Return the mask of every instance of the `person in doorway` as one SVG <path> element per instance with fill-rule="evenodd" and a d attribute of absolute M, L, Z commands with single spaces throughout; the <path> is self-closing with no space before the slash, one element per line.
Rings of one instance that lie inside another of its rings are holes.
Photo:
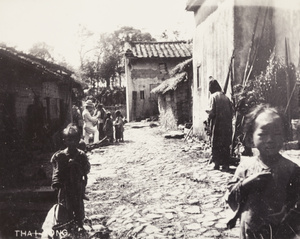
<path fill-rule="evenodd" d="M 113 134 L 113 122 L 111 117 L 111 113 L 109 112 L 107 112 L 105 123 L 103 129 L 107 138 L 111 144 L 112 142 L 113 144 L 114 139 Z"/>
<path fill-rule="evenodd" d="M 93 103 L 91 100 L 87 100 L 84 105 L 85 106 L 85 110 L 84 108 L 82 115 L 84 123 L 83 127 L 84 141 L 87 144 L 89 144 L 89 139 L 91 134 L 93 134 L 93 143 L 95 143 L 99 142 L 99 132 L 97 128 L 97 124 L 98 120 L 97 117 L 91 116 L 94 114 L 94 110 L 95 108 Z"/>
<path fill-rule="evenodd" d="M 115 134 L 116 142 L 124 142 L 123 131 L 124 133 L 124 124 L 123 117 L 120 111 L 118 109 L 115 113 L 116 118 L 114 122 L 115 130 Z"/>
<path fill-rule="evenodd" d="M 209 83 L 209 90 L 211 94 L 210 98 L 210 102 L 209 109 L 205 111 L 208 113 L 208 119 L 210 126 L 211 137 L 212 157 L 212 162 L 214 162 L 214 169 L 219 170 L 221 165 L 223 170 L 229 170 L 230 151 L 230 147 L 232 139 L 232 106 L 231 102 L 227 96 L 223 93 L 219 84 L 217 80 L 211 79 Z"/>
<path fill-rule="evenodd" d="M 59 196 L 59 200 L 66 208 L 68 212 L 68 218 L 75 221 L 76 228 L 80 231 L 84 231 L 83 226 L 83 220 L 85 216 L 84 211 L 84 205 L 83 200 L 85 196 L 84 193 L 87 179 L 87 175 L 90 170 L 90 164 L 86 155 L 83 151 L 77 148 L 80 140 L 80 134 L 77 126 L 73 124 L 69 124 L 63 131 L 64 142 L 67 147 L 63 150 L 59 150 L 52 156 L 51 161 L 53 168 L 52 187 L 56 190 L 60 190 Z"/>
<path fill-rule="evenodd" d="M 254 147 L 258 149 L 259 155 L 245 159 L 239 165 L 232 180 L 229 182 L 226 200 L 230 207 L 236 212 L 234 217 L 227 224 L 228 228 L 233 228 L 238 218 L 241 220 L 240 227 L 241 228 L 240 237 L 242 239 L 270 238 L 271 239 L 290 239 L 299 237 L 300 227 L 300 170 L 299 166 L 282 156 L 279 152 L 283 145 L 285 135 L 283 118 L 276 109 L 267 105 L 260 105 L 247 115 L 245 123 L 245 133 L 249 138 L 248 142 L 252 143 L 249 147 Z"/>
<path fill-rule="evenodd" d="M 44 132 L 45 118 L 45 110 L 39 96 L 35 95 L 34 97 L 33 104 L 29 105 L 27 109 L 27 114 L 28 136 L 30 140 L 39 141 L 44 140 L 45 135 L 43 134 Z"/>

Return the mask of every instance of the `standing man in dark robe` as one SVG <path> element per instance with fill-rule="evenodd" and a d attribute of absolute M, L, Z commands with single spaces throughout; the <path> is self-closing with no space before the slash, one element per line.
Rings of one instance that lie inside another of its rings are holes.
<path fill-rule="evenodd" d="M 214 169 L 219 170 L 221 165 L 223 170 L 229 170 L 230 151 L 230 147 L 232 140 L 232 106 L 231 102 L 227 96 L 223 93 L 218 81 L 212 78 L 209 83 L 209 90 L 211 94 L 210 98 L 210 102 L 209 109 L 205 111 L 208 113 L 208 117 L 210 122 L 211 132 L 212 161 L 215 164 Z"/>

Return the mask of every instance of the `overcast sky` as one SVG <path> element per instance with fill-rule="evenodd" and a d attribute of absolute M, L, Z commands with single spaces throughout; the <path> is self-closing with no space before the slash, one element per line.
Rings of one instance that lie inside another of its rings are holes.
<path fill-rule="evenodd" d="M 55 48 L 55 52 L 65 57 L 67 62 L 73 65 L 78 63 L 78 42 L 77 37 L 80 26 L 84 26 L 95 33 L 104 32 L 110 32 L 122 26 L 132 26 L 146 32 L 150 32 L 154 37 L 158 38 L 164 30 L 173 31 L 177 29 L 186 40 L 192 38 L 194 27 L 194 22 L 193 13 L 185 11 L 186 0 L 0 0 L 0 42 L 4 42 L 9 46 L 15 46 L 18 50 L 27 51 L 35 42 L 44 42 Z"/>

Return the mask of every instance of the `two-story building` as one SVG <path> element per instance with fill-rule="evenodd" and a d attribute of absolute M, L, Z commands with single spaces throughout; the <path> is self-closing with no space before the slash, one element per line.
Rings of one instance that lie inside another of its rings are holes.
<path fill-rule="evenodd" d="M 189 59 L 192 55 L 191 49 L 189 43 L 182 41 L 176 41 L 174 42 L 133 42 L 125 44 L 125 69 L 126 91 L 127 117 L 128 121 L 139 120 L 158 114 L 158 104 L 157 95 L 150 92 L 166 79 L 170 78 L 169 71 L 182 61 Z"/>
<path fill-rule="evenodd" d="M 205 111 L 209 103 L 209 93 L 208 88 L 209 76 L 213 76 L 220 84 L 223 88 L 230 68 L 230 63 L 233 55 L 232 66 L 232 72 L 227 90 L 227 94 L 230 96 L 232 88 L 230 84 L 234 85 L 243 83 L 250 75 L 253 77 L 266 69 L 271 52 L 274 50 L 277 57 L 285 59 L 288 54 L 289 62 L 297 66 L 299 61 L 300 23 L 300 4 L 296 1 L 292 1 L 272 0 L 268 1 L 254 0 L 250 1 L 240 0 L 187 0 L 186 10 L 194 13 L 195 21 L 195 31 L 193 43 L 193 102 L 198 102 L 193 104 L 193 126 L 194 134 L 205 137 L 203 121 L 208 117 Z"/>

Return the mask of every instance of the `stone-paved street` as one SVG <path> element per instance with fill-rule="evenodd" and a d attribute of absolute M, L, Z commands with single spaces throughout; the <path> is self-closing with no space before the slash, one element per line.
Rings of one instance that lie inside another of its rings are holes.
<path fill-rule="evenodd" d="M 93 150 L 89 155 L 92 167 L 87 190 L 87 194 L 90 200 L 85 202 L 86 214 L 91 223 L 86 222 L 85 226 L 91 236 L 106 224 L 111 231 L 110 238 L 238 238 L 239 231 L 238 226 L 232 230 L 225 230 L 229 210 L 222 200 L 228 180 L 232 177 L 232 173 L 212 170 L 212 165 L 207 164 L 209 151 L 204 143 L 198 142 L 189 142 L 182 139 L 165 139 L 159 127 L 149 127 L 150 123 L 127 123 L 124 134 L 125 142 Z M 88 224 L 92 226 L 93 230 Z"/>

